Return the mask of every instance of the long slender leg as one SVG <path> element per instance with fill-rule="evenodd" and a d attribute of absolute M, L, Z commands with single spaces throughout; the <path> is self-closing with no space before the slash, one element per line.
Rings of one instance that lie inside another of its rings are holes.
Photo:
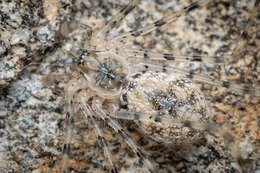
<path fill-rule="evenodd" d="M 209 122 L 204 122 L 197 120 L 179 120 L 172 118 L 168 118 L 163 116 L 156 111 L 152 114 L 151 113 L 147 114 L 142 112 L 133 112 L 125 110 L 116 110 L 112 115 L 111 113 L 111 117 L 118 119 L 136 120 L 141 121 L 145 121 L 155 123 L 161 123 L 167 125 L 172 125 L 188 127 L 193 129 L 207 131 L 213 134 L 217 131 L 215 130 L 221 130 L 218 128 L 213 124 Z"/>
<path fill-rule="evenodd" d="M 72 133 L 73 129 L 71 119 L 70 113 L 69 115 L 68 111 L 66 115 L 65 130 L 65 139 L 63 148 L 62 157 L 60 173 L 65 173 L 67 172 L 69 156 L 70 151 L 70 147 L 72 139 Z"/>
<path fill-rule="evenodd" d="M 208 84 L 219 87 L 223 87 L 232 92 L 239 94 L 250 94 L 250 95 L 259 97 L 260 95 L 260 88 L 247 85 L 242 86 L 231 82 L 226 80 L 209 79 L 211 78 L 208 75 L 202 74 L 196 74 L 192 71 L 186 71 L 169 65 L 164 62 L 157 61 L 141 62 L 137 62 L 138 60 L 131 62 L 133 65 L 138 64 L 136 67 L 139 71 L 145 71 L 149 70 L 156 71 L 160 71 L 166 73 L 173 74 L 193 80 L 198 82 L 202 82 Z"/>
<path fill-rule="evenodd" d="M 72 125 L 72 118 L 74 115 L 74 113 L 72 104 L 71 102 L 68 106 L 68 110 L 66 114 L 65 123 L 65 138 L 63 147 L 62 158 L 61 164 L 60 173 L 66 173 L 68 169 L 68 163 L 70 151 L 72 139 L 73 126 Z"/>
<path fill-rule="evenodd" d="M 102 147 L 103 148 L 105 157 L 108 159 L 111 168 L 111 172 L 114 173 L 118 173 L 117 169 L 113 163 L 111 158 L 111 154 L 107 144 L 107 142 L 102 133 L 94 117 L 95 115 L 94 113 L 88 104 L 85 103 L 85 99 L 84 98 L 81 100 L 80 107 L 83 113 L 87 120 L 89 116 L 90 117 L 92 124 L 94 128 L 94 130 L 98 140 L 99 140 Z"/>
<path fill-rule="evenodd" d="M 72 133 L 73 129 L 72 120 L 73 117 L 76 113 L 76 108 L 73 102 L 73 99 L 76 93 L 83 88 L 85 87 L 76 80 L 77 79 L 71 79 L 65 87 L 65 99 L 67 104 L 66 108 L 67 108 L 66 114 L 65 125 L 65 137 L 63 149 L 61 165 L 60 173 L 62 173 L 67 172 L 69 155 L 70 151 L 70 147 L 72 139 Z"/>
<path fill-rule="evenodd" d="M 109 33 L 112 29 L 117 27 L 124 18 L 133 10 L 140 1 L 141 0 L 131 0 L 128 5 L 121 9 L 118 13 L 113 16 L 112 17 L 104 27 L 98 31 L 97 31 L 93 33 L 92 32 L 91 28 L 88 28 L 87 31 L 86 40 L 84 44 L 84 48 L 87 49 L 90 45 L 91 47 L 91 40 L 98 40 L 101 38 L 104 42 L 104 40 L 106 41 L 108 40 L 107 36 L 108 38 Z"/>
<path fill-rule="evenodd" d="M 115 15 L 111 18 L 105 26 L 105 27 L 102 28 L 99 32 L 99 34 L 104 36 L 106 38 L 108 34 L 113 28 L 117 27 L 122 20 L 134 9 L 139 2 L 141 0 L 131 0 L 128 5 L 123 8 Z"/>
<path fill-rule="evenodd" d="M 206 56 L 198 55 L 176 55 L 169 53 L 163 53 L 153 52 L 149 50 L 135 49 L 134 49 L 128 48 L 130 49 L 125 49 L 125 53 L 126 52 L 128 57 L 133 57 L 146 59 L 153 60 L 159 60 L 181 62 L 197 62 L 215 64 L 223 64 L 225 63 L 223 57 L 211 56 L 204 55 Z"/>
<path fill-rule="evenodd" d="M 145 164 L 145 168 L 147 172 L 153 172 L 154 170 L 154 168 L 150 161 L 147 159 L 137 147 L 136 145 L 130 137 L 124 132 L 123 128 L 106 113 L 102 108 L 100 100 L 94 100 L 93 106 L 95 107 L 93 108 L 98 116 L 103 119 L 106 123 L 118 133 L 119 133 L 129 146 L 136 154 L 139 158 L 142 164 L 144 163 Z"/>
<path fill-rule="evenodd" d="M 63 149 L 62 156 L 61 166 L 60 173 L 65 173 L 67 172 L 68 164 L 69 155 L 70 151 L 70 147 L 72 139 L 72 130 L 73 132 L 72 121 L 71 123 L 72 119 L 70 119 L 74 116 L 74 112 L 72 100 L 72 96 L 68 96 L 69 92 L 68 94 L 69 90 L 68 92 L 67 90 L 67 103 L 68 103 L 66 116 L 65 121 L 65 137 Z M 69 85 L 67 85 L 68 91 L 70 87 L 72 87 L 72 86 L 68 84 Z"/>
<path fill-rule="evenodd" d="M 114 38 L 112 39 L 118 41 L 134 39 L 135 38 L 146 34 L 158 28 L 173 22 L 175 21 L 181 16 L 188 13 L 193 10 L 208 3 L 210 1 L 208 0 L 200 0 L 192 3 L 188 6 L 183 8 L 183 9 L 169 16 L 166 16 L 145 27 L 141 28 L 137 30 L 132 30 L 132 31 L 121 34 Z"/>
<path fill-rule="evenodd" d="M 208 122 L 204 122 L 193 120 L 186 121 L 182 120 L 177 120 L 175 119 L 162 116 L 163 115 L 156 111 L 155 112 L 151 114 L 152 113 L 147 114 L 142 112 L 133 112 L 125 110 L 115 110 L 114 113 L 110 114 L 111 117 L 118 119 L 132 120 L 145 121 L 155 123 L 162 123 L 167 125 L 186 126 L 195 129 L 200 130 L 204 130 L 209 131 L 213 130 L 212 125 L 211 126 Z"/>

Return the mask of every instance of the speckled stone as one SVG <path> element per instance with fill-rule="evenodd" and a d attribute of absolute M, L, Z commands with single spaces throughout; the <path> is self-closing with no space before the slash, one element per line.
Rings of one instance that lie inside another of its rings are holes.
<path fill-rule="evenodd" d="M 42 82 L 45 77 L 55 72 L 65 73 L 67 56 L 63 51 L 74 47 L 78 47 L 83 39 L 81 34 L 85 32 L 84 24 L 99 29 L 128 1 L 116 0 L 90 0 L 86 1 L 78 0 L 72 3 L 68 0 L 42 0 L 40 1 L 0 1 L 0 8 L 0 167 L 0 173 L 57 172 L 60 167 L 62 147 L 64 140 L 64 131 L 65 105 L 63 88 L 67 80 L 55 82 L 46 85 Z M 224 77 L 240 84 L 254 84 L 259 86 L 260 77 L 259 58 L 259 32 L 260 20 L 256 18 L 246 37 L 241 38 L 246 43 L 242 52 L 235 56 L 230 56 L 237 45 L 237 39 L 247 22 L 252 3 L 245 0 L 239 1 L 222 0 L 209 4 L 186 15 L 181 17 L 175 22 L 142 38 L 138 38 L 132 45 L 155 51 L 162 51 L 185 55 L 194 54 L 224 57 L 226 61 L 225 70 L 225 75 L 215 66 L 208 64 L 202 65 L 197 63 L 187 64 L 183 63 L 175 64 L 183 68 L 188 68 L 198 72 L 210 74 L 214 78 Z M 234 160 L 229 148 L 225 146 L 223 138 L 210 135 L 195 145 L 165 146 L 152 140 L 139 132 L 131 121 L 120 121 L 135 142 L 151 161 L 160 168 L 158 172 L 239 172 L 238 166 Z M 259 173 L 260 133 L 259 127 L 260 103 L 259 97 L 244 95 L 233 94 L 222 89 L 203 84 L 198 84 L 205 95 L 212 109 L 215 123 L 235 136 L 234 140 L 244 159 L 248 161 L 248 172 Z M 74 121 L 74 130 L 69 164 L 70 172 L 88 172 L 92 173 L 107 172 L 107 168 L 103 169 L 103 165 L 107 163 L 102 150 L 97 141 L 90 123 L 83 121 L 81 116 L 75 116 Z M 185 1 L 165 0 L 145 0 L 124 21 L 118 32 L 137 28 L 169 14 L 190 3 Z M 101 121 L 99 123 L 109 144 L 112 154 L 112 159 L 121 172 L 139 172 L 144 169 L 138 163 L 138 158 L 128 147 L 121 137 Z M 66 37 L 59 32 L 61 24 L 65 21 L 78 24 L 68 29 L 73 29 Z M 31 62 L 35 63 L 28 66 Z M 186 150 L 191 151 L 187 154 Z"/>
<path fill-rule="evenodd" d="M 1 88 L 5 87 L 10 84 L 10 82 L 16 79 L 21 71 L 22 71 L 23 67 L 33 61 L 33 62 L 41 60 L 45 56 L 47 52 L 50 52 L 50 49 L 54 49 L 59 43 L 56 33 L 60 26 L 56 24 L 60 22 L 59 21 L 58 16 L 52 13 L 48 13 L 49 15 L 53 15 L 53 20 L 57 22 L 50 21 L 45 15 L 47 11 L 44 10 L 44 5 L 49 2 L 45 1 L 18 1 L 14 2 L 10 1 L 1 1 L 0 6 L 0 10 L 1 12 L 0 17 L 1 21 L 0 26 L 0 57 L 0 86 Z M 55 9 L 58 10 L 56 6 L 52 6 L 51 9 Z"/>

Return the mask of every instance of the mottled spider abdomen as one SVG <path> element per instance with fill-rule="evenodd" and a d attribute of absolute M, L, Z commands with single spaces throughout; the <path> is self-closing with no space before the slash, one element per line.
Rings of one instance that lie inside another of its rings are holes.
<path fill-rule="evenodd" d="M 137 121 L 137 123 L 145 133 L 153 139 L 159 142 L 163 142 L 167 144 L 175 144 L 192 143 L 202 137 L 202 131 L 184 127 L 182 123 L 173 124 L 169 122 L 165 121 L 165 119 L 173 119 L 173 121 L 180 122 L 188 120 L 203 121 L 207 121 L 209 118 L 208 109 L 205 98 L 200 90 L 191 80 L 173 75 L 169 75 L 162 73 L 148 71 L 150 72 L 140 73 L 131 77 L 130 82 L 125 92 L 124 97 L 129 111 L 143 113 L 151 115 L 150 119 L 155 116 L 154 121 L 143 120 Z"/>

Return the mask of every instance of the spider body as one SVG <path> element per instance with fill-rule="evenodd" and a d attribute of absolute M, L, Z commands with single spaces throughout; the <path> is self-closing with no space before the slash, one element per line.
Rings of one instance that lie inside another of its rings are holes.
<path fill-rule="evenodd" d="M 144 133 L 156 141 L 168 144 L 184 144 L 193 143 L 201 137 L 203 130 L 196 130 L 185 127 L 181 124 L 171 124 L 163 121 L 163 119 L 173 119 L 177 121 L 175 122 L 188 120 L 201 121 L 207 122 L 209 115 L 207 111 L 208 107 L 204 95 L 200 90 L 191 80 L 172 75 L 166 75 L 165 73 L 148 71 L 135 76 L 130 79 L 131 83 L 124 91 L 124 98 L 127 103 L 129 111 L 143 113 L 150 115 L 150 118 L 154 117 L 154 122 L 145 119 L 136 122 L 144 132 Z"/>

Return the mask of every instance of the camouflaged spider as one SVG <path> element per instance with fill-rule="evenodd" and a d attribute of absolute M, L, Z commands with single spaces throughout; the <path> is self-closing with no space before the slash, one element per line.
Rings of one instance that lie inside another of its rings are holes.
<path fill-rule="evenodd" d="M 68 105 L 67 108 L 65 140 L 61 168 L 61 173 L 67 170 L 67 164 L 72 136 L 72 124 L 71 119 L 79 112 L 84 115 L 86 119 L 90 120 L 93 126 L 97 138 L 100 142 L 113 173 L 118 172 L 116 166 L 114 165 L 108 145 L 95 119 L 97 118 L 101 119 L 113 129 L 120 134 L 129 146 L 140 159 L 148 173 L 157 170 L 149 160 L 138 148 L 129 136 L 126 134 L 121 126 L 115 119 L 125 119 L 135 121 L 143 131 L 147 135 L 156 141 L 163 142 L 170 144 L 192 143 L 196 139 L 200 138 L 203 132 L 207 131 L 225 136 L 226 132 L 221 132 L 218 128 L 209 122 L 210 117 L 208 107 L 204 96 L 200 90 L 192 81 L 202 82 L 219 87 L 223 87 L 236 93 L 240 93 L 260 95 L 259 89 L 248 86 L 240 86 L 226 80 L 218 81 L 211 81 L 207 75 L 196 74 L 192 71 L 185 71 L 174 66 L 170 62 L 196 62 L 221 64 L 225 61 L 218 58 L 197 56 L 182 57 L 171 54 L 162 54 L 140 49 L 131 48 L 126 44 L 131 40 L 144 35 L 163 26 L 175 21 L 179 17 L 207 3 L 207 0 L 196 1 L 172 15 L 162 18 L 143 28 L 120 34 L 115 37 L 110 37 L 109 33 L 114 28 L 132 11 L 139 2 L 139 0 L 132 0 L 127 6 L 122 9 L 99 31 L 92 32 L 91 28 L 87 32 L 86 41 L 82 49 L 76 53 L 71 52 L 76 58 L 72 59 L 71 78 L 65 87 L 65 98 Z M 195 133 L 187 139 L 186 135 L 191 131 Z M 178 136 L 174 136 L 175 131 L 181 134 Z"/>

